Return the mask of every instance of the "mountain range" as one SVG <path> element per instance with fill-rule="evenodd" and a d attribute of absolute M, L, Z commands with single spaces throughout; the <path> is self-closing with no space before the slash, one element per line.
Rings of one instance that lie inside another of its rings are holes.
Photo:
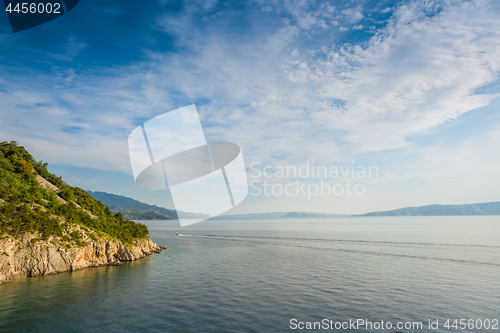
<path fill-rule="evenodd" d="M 146 204 L 136 200 L 123 196 L 102 192 L 87 191 L 92 197 L 107 206 L 115 213 L 120 212 L 126 218 L 132 220 L 156 220 L 177 219 L 178 213 L 180 217 L 187 218 L 194 218 L 209 217 L 208 215 L 204 214 L 181 212 L 183 211 L 176 212 L 176 211 L 153 205 Z"/>
<path fill-rule="evenodd" d="M 260 219 L 267 218 L 265 219 L 272 218 L 324 218 L 347 217 L 352 215 L 338 214 L 315 213 L 313 212 L 271 212 L 269 213 L 254 213 L 235 215 L 225 215 L 214 217 L 217 219 Z"/>
<path fill-rule="evenodd" d="M 500 215 L 500 202 L 491 202 L 489 203 L 463 204 L 457 205 L 444 205 L 436 204 L 417 207 L 407 207 L 394 210 L 377 212 L 372 212 L 356 216 L 448 216 L 471 215 Z"/>
<path fill-rule="evenodd" d="M 386 211 L 373 212 L 357 215 L 320 213 L 310 212 L 280 212 L 254 213 L 234 215 L 225 215 L 213 217 L 217 219 L 252 219 L 285 218 L 333 218 L 355 216 L 448 216 L 471 215 L 500 215 L 500 202 L 492 202 L 488 203 L 465 204 L 455 205 L 443 205 L 437 204 L 415 207 L 408 207 Z M 177 215 L 176 211 L 154 205 L 150 205 L 127 197 L 103 192 L 97 192 L 87 191 L 91 196 L 105 204 L 115 213 L 120 212 L 125 218 L 133 220 L 153 220 L 176 219 Z M 179 212 L 180 217 L 193 218 L 208 217 L 208 215 L 195 213 Z"/>

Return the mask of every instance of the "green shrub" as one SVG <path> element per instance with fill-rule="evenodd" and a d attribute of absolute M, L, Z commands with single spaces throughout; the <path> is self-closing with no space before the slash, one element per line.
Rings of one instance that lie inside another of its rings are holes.
<path fill-rule="evenodd" d="M 126 219 L 119 213 L 114 215 L 109 208 L 93 198 L 88 193 L 81 189 L 67 185 L 61 177 L 50 173 L 47 168 L 47 163 L 35 160 L 23 147 L 12 141 L 10 142 L 0 142 L 0 198 L 7 202 L 0 207 L 0 234 L 5 233 L 14 236 L 24 232 L 40 232 L 43 240 L 52 235 L 60 237 L 64 240 L 64 227 L 61 218 L 69 225 L 78 225 L 86 227 L 100 235 L 108 235 L 129 244 L 136 238 L 142 238 L 148 235 L 148 230 L 146 226 Z M 65 205 L 57 201 L 57 196 L 53 191 L 44 189 L 39 185 L 35 178 L 36 173 L 60 189 L 59 196 L 69 202 Z M 78 232 L 78 236 L 71 236 L 77 245 L 82 246 L 81 236 Z M 83 209 L 87 210 L 98 218 L 93 218 Z M 71 202 L 73 201 L 82 207 L 78 208 Z M 92 239 L 97 237 L 90 233 Z"/>

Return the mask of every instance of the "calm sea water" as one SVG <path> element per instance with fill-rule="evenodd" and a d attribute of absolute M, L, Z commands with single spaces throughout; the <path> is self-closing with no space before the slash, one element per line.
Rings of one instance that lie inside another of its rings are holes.
<path fill-rule="evenodd" d="M 326 319 L 338 322 L 360 319 L 376 322 L 424 322 L 423 330 L 400 329 L 384 330 L 392 332 L 486 332 L 500 332 L 500 325 L 497 330 L 447 329 L 443 327 L 447 319 L 500 319 L 500 217 L 371 217 L 367 218 L 259 220 L 221 220 L 207 221 L 181 229 L 176 221 L 147 221 L 153 241 L 170 248 L 162 253 L 117 267 L 100 267 L 42 277 L 21 279 L 0 286 L 0 332 L 290 332 L 290 320 L 313 322 Z M 439 320 L 439 329 L 428 329 L 428 319 Z M 371 332 L 383 331 L 361 327 L 356 331 Z M 173 236 L 176 230 L 185 236 Z"/>

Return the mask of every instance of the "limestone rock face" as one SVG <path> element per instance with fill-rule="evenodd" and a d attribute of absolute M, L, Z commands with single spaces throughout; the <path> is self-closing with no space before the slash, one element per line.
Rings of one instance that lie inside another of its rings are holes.
<path fill-rule="evenodd" d="M 36 240 L 36 235 L 26 234 L 18 238 L 5 237 L 0 240 L 0 284 L 19 278 L 53 274 L 60 272 L 69 271 L 90 267 L 105 265 L 116 265 L 123 261 L 133 261 L 154 253 L 159 253 L 165 248 L 157 245 L 148 238 L 137 240 L 132 245 L 126 245 L 117 240 L 108 240 L 101 238 L 79 247 L 75 246 L 68 248 L 51 238 L 47 240 Z"/>

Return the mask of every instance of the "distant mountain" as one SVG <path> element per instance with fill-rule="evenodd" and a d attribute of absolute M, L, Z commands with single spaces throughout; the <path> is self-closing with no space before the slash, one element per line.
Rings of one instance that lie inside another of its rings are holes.
<path fill-rule="evenodd" d="M 255 213 L 236 215 L 226 215 L 215 217 L 215 219 L 259 219 L 282 218 L 332 218 L 339 217 L 362 216 L 449 216 L 472 215 L 500 215 L 500 202 L 492 202 L 488 203 L 467 204 L 457 205 L 441 205 L 437 204 L 417 207 L 407 207 L 394 210 L 377 212 L 372 212 L 360 215 L 333 214 L 329 214 L 309 212 L 281 212 L 259 213 Z"/>
<path fill-rule="evenodd" d="M 417 207 L 410 207 L 387 211 L 375 212 L 359 215 L 356 216 L 448 216 L 471 215 L 500 215 L 500 202 L 491 202 L 489 203 L 466 204 L 458 205 L 441 205 L 437 204 Z"/>
<path fill-rule="evenodd" d="M 95 199 L 108 206 L 114 213 L 121 212 L 124 217 L 131 220 L 154 220 L 177 219 L 177 213 L 176 211 L 153 205 L 146 204 L 136 200 L 123 196 L 102 192 L 98 192 L 88 191 L 89 194 Z M 187 218 L 194 218 L 209 217 L 208 215 L 195 213 L 178 212 L 180 217 Z"/>
<path fill-rule="evenodd" d="M 215 217 L 215 219 L 256 219 L 277 218 L 322 218 L 343 217 L 347 217 L 351 215 L 335 214 L 330 214 L 307 212 L 271 212 L 269 213 L 255 213 L 236 215 L 224 215 Z"/>
<path fill-rule="evenodd" d="M 449 216 L 472 215 L 500 215 L 500 202 L 485 203 L 454 205 L 441 205 L 437 204 L 417 207 L 407 207 L 388 211 L 372 212 L 360 215 L 336 214 L 332 214 L 309 212 L 281 212 L 255 213 L 235 215 L 225 215 L 214 217 L 214 219 L 265 219 L 288 218 L 332 218 L 356 216 Z M 124 217 L 131 220 L 153 220 L 176 219 L 177 215 L 176 211 L 153 205 L 146 204 L 136 200 L 123 196 L 101 192 L 97 192 L 87 191 L 90 195 L 109 207 L 114 213 L 121 212 Z M 194 218 L 209 217 L 208 215 L 195 213 L 179 212 L 180 216 L 186 218 Z"/>

